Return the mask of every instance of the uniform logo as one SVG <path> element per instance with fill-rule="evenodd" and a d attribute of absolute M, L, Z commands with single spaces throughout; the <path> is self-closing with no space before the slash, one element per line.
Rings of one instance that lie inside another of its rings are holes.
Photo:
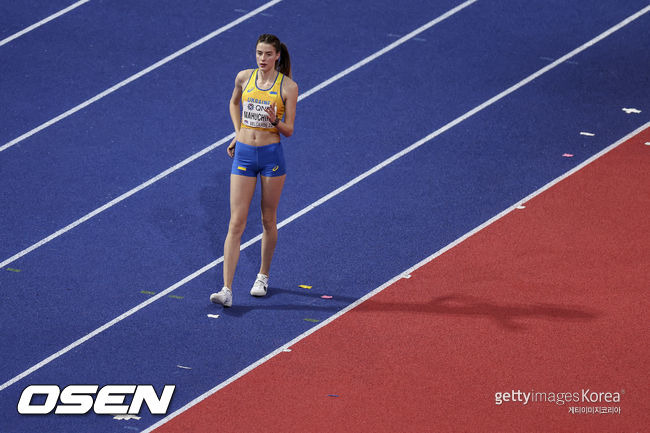
<path fill-rule="evenodd" d="M 279 168 L 279 166 L 277 165 L 271 170 L 274 172 L 278 170 Z"/>
<path fill-rule="evenodd" d="M 242 171 L 246 171 L 246 168 L 244 167 L 238 166 L 237 168 Z"/>

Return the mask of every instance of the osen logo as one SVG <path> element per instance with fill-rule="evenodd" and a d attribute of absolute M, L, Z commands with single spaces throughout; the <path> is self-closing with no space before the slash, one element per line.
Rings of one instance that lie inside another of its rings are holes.
<path fill-rule="evenodd" d="M 152 385 L 105 385 L 100 390 L 99 385 L 68 385 L 62 390 L 56 385 L 30 385 L 23 390 L 17 408 L 19 413 L 25 415 L 43 415 L 50 414 L 53 410 L 56 415 L 78 415 L 87 414 L 92 409 L 94 413 L 105 415 L 138 415 L 144 403 L 152 415 L 162 415 L 166 414 L 175 390 L 175 385 L 165 385 L 159 397 Z"/>

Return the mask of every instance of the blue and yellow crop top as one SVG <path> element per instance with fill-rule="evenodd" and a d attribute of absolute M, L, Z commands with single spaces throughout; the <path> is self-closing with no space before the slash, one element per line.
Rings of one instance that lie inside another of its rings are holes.
<path fill-rule="evenodd" d="M 276 115 L 278 119 L 283 120 L 285 108 L 284 101 L 282 97 L 281 90 L 284 75 L 278 72 L 277 76 L 272 86 L 268 89 L 259 89 L 257 86 L 257 77 L 258 69 L 255 69 L 251 75 L 242 93 L 242 114 L 241 127 L 244 128 L 256 129 L 277 132 L 277 128 L 272 125 L 269 120 L 265 108 L 269 107 L 272 103 L 276 103 Z"/>

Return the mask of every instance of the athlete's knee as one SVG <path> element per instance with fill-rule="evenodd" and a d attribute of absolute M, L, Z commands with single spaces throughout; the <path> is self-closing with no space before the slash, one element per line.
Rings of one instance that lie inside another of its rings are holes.
<path fill-rule="evenodd" d="M 275 212 L 269 212 L 263 212 L 262 215 L 262 222 L 264 230 L 269 231 L 277 230 L 277 217 Z"/>
<path fill-rule="evenodd" d="M 246 219 L 238 217 L 231 217 L 229 224 L 228 233 L 232 235 L 238 236 L 242 235 L 246 227 Z"/>

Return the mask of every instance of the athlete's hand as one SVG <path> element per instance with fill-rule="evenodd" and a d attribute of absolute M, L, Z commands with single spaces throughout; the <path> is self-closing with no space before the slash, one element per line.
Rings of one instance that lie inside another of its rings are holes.
<path fill-rule="evenodd" d="M 230 157 L 233 158 L 235 153 L 236 137 L 235 137 L 230 144 L 227 149 L 227 152 Z"/>
<path fill-rule="evenodd" d="M 269 107 L 265 108 L 265 110 L 271 123 L 274 123 L 276 119 L 276 104 L 274 103 L 272 103 Z"/>

